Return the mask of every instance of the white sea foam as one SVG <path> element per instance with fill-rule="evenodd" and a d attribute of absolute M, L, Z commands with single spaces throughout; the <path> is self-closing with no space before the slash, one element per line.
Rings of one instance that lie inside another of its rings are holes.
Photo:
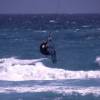
<path fill-rule="evenodd" d="M 80 27 L 86 28 L 90 27 L 90 25 L 84 25 Z"/>
<path fill-rule="evenodd" d="M 49 20 L 50 23 L 55 23 L 57 21 L 50 19 L 52 20 Z"/>
<path fill-rule="evenodd" d="M 81 30 L 77 28 L 77 29 L 74 30 L 74 32 L 77 32 Z"/>
<path fill-rule="evenodd" d="M 92 94 L 96 96 L 100 96 L 100 87 L 74 87 L 60 86 L 35 86 L 33 87 L 0 87 L 0 93 L 14 93 L 12 92 L 19 93 L 23 93 L 30 92 L 28 93 L 42 92 L 50 92 L 57 93 L 65 95 L 67 94 L 68 96 L 68 94 L 71 95 L 76 93 L 80 94 L 84 96 L 85 95 Z"/>
<path fill-rule="evenodd" d="M 24 60 L 12 58 L 2 58 L 4 59 L 0 59 L 0 80 L 18 81 L 27 80 L 52 80 L 67 79 L 80 79 L 95 78 L 100 78 L 100 71 L 73 71 L 61 69 L 55 68 L 51 68 L 44 65 L 41 61 L 47 58 L 36 59 L 28 60 Z"/>
<path fill-rule="evenodd" d="M 37 32 L 42 33 L 40 32 L 45 33 L 48 31 L 46 30 L 36 30 L 33 32 Z"/>
<path fill-rule="evenodd" d="M 96 62 L 99 66 L 100 64 L 100 56 L 96 57 L 95 63 Z"/>

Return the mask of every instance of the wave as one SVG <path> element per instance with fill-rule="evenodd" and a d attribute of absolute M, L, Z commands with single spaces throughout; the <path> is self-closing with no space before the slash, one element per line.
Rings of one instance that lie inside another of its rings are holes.
<path fill-rule="evenodd" d="M 82 95 L 83 96 L 90 94 L 92 94 L 96 96 L 100 96 L 100 87 L 96 88 L 98 87 L 75 87 L 61 86 L 41 86 L 27 87 L 23 86 L 25 87 L 0 87 L 0 93 L 33 93 L 37 92 L 35 93 L 40 92 L 50 92 L 66 95 L 66 94 L 69 95 L 67 94 L 71 95 L 75 94 L 74 95 L 77 93 Z"/>
<path fill-rule="evenodd" d="M 25 60 L 13 58 L 4 58 L 0 59 L 0 80 L 16 81 L 32 80 L 55 80 L 70 79 L 81 79 L 96 78 L 100 78 L 100 71 L 95 70 L 94 72 L 93 70 L 87 71 L 74 71 L 62 69 L 55 68 L 51 68 L 46 66 L 42 63 L 42 61 L 47 59 L 48 58 L 33 59 L 29 60 Z"/>

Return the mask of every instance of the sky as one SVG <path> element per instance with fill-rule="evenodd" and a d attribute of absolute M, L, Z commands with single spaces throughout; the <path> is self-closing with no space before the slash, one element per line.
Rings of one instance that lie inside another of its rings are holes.
<path fill-rule="evenodd" d="M 17 14 L 15 13 L 19 14 L 18 13 L 24 14 L 31 13 L 29 14 L 40 13 L 100 13 L 100 0 L 0 0 L 0 11 L 1 15 L 3 13 L 14 13 Z"/>

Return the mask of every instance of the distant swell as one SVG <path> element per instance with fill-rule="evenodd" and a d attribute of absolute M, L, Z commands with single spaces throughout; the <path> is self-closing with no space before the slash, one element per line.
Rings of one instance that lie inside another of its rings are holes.
<path fill-rule="evenodd" d="M 100 78 L 100 71 L 73 71 L 61 69 L 55 68 L 50 68 L 46 66 L 42 63 L 42 59 L 43 60 L 47 58 L 36 59 L 30 60 L 24 60 L 12 58 L 2 58 L 4 59 L 0 59 L 0 80 L 18 81 L 31 80 L 53 80 L 68 79 L 80 79 L 95 78 Z"/>

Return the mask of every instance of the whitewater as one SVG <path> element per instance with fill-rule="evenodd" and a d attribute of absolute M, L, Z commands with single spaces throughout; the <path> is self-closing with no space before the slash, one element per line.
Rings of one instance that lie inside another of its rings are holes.
<path fill-rule="evenodd" d="M 100 71 L 96 70 L 98 71 L 92 71 L 94 70 L 88 71 L 75 71 L 60 69 L 56 68 L 52 68 L 45 66 L 42 62 L 42 60 L 47 60 L 47 58 L 36 59 L 26 60 L 19 59 L 13 58 L 2 58 L 4 59 L 0 59 L 0 80 L 15 81 L 33 80 L 56 80 L 63 79 L 61 80 L 68 79 L 81 79 L 96 78 L 100 78 Z"/>

